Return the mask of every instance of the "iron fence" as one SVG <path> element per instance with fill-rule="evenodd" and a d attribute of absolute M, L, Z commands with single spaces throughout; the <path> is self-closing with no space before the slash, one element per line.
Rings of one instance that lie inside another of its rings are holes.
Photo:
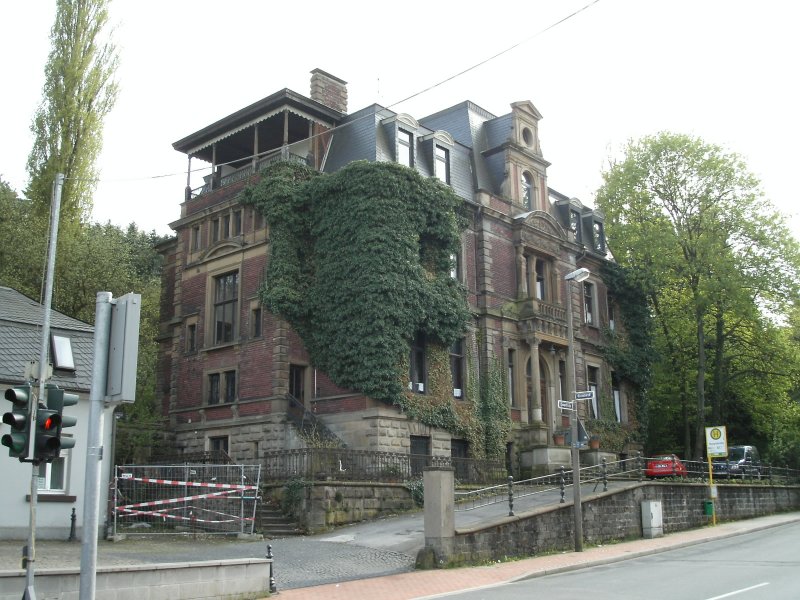
<path fill-rule="evenodd" d="M 116 467 L 114 483 L 113 530 L 115 535 L 123 533 L 150 534 L 224 534 L 253 533 L 261 469 L 260 465 L 206 464 L 183 464 L 150 466 L 125 465 Z"/>
<path fill-rule="evenodd" d="M 505 480 L 507 473 L 505 464 L 501 461 L 478 460 L 474 459 L 358 450 L 343 448 L 304 448 L 306 449 L 271 451 L 261 457 L 264 481 L 283 481 L 295 478 L 315 480 L 400 482 L 421 478 L 425 466 L 449 466 L 454 468 L 456 480 L 461 484 L 470 485 L 493 483 Z"/>

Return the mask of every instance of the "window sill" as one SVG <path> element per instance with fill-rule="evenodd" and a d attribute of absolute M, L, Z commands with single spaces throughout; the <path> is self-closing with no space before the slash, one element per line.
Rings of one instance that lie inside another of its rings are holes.
<path fill-rule="evenodd" d="M 60 494 L 59 493 L 49 492 L 45 490 L 40 490 L 37 494 L 37 502 L 69 503 L 73 503 L 77 500 L 76 496 Z M 30 503 L 30 494 L 26 494 L 26 501 Z"/>

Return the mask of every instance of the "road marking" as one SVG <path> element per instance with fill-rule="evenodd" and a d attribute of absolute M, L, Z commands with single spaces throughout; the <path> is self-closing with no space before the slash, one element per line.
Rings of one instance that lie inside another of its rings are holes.
<path fill-rule="evenodd" d="M 755 589 L 769 585 L 768 581 L 763 583 L 759 584 L 746 588 L 741 589 L 721 595 L 706 599 L 707 600 L 719 600 L 733 596 L 742 593 Z"/>

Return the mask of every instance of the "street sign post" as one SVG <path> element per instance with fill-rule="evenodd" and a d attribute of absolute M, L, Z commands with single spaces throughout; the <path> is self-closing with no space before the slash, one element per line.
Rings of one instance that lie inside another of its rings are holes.
<path fill-rule="evenodd" d="M 707 456 L 709 473 L 709 479 L 710 501 L 714 504 L 716 497 L 716 487 L 713 480 L 713 467 L 712 458 L 728 457 L 726 426 L 714 426 L 705 428 Z M 712 524 L 716 526 L 716 508 L 712 505 Z"/>
<path fill-rule="evenodd" d="M 574 411 L 575 409 L 575 403 L 571 401 L 559 400 L 558 401 L 558 408 L 563 410 L 567 410 Z"/>
<path fill-rule="evenodd" d="M 575 392 L 574 394 L 576 400 L 594 400 L 594 390 L 588 390 L 590 391 Z"/>

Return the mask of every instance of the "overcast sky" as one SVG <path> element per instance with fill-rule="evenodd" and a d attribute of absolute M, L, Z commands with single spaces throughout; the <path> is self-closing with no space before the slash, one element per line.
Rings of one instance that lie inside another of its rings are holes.
<path fill-rule="evenodd" d="M 351 2 L 298 2 L 174 0 L 114 0 L 110 12 L 121 62 L 118 72 L 122 95 L 106 120 L 94 219 L 123 226 L 134 221 L 141 229 L 169 233 L 169 223 L 179 218 L 186 177 L 186 156 L 171 149 L 173 142 L 284 87 L 308 96 L 311 69 L 320 68 L 348 82 L 350 112 L 376 102 L 420 118 L 468 99 L 497 115 L 508 114 L 512 101 L 531 100 L 543 116 L 539 131 L 551 187 L 591 205 L 608 159 L 619 156 L 626 141 L 662 131 L 688 133 L 742 155 L 774 205 L 789 217 L 794 236 L 800 239 L 797 174 L 800 134 L 798 75 L 800 4 L 776 0 L 580 0 Z M 56 2 L 5 0 L 0 7 L 4 91 L 0 116 L 0 176 L 21 193 L 27 182 L 25 164 L 32 142 L 29 125 L 40 98 Z M 515 48 L 451 80 L 446 79 L 517 44 Z M 397 102 L 440 82 L 444 83 L 405 102 Z M 585 6 L 577 15 L 557 23 Z"/>

